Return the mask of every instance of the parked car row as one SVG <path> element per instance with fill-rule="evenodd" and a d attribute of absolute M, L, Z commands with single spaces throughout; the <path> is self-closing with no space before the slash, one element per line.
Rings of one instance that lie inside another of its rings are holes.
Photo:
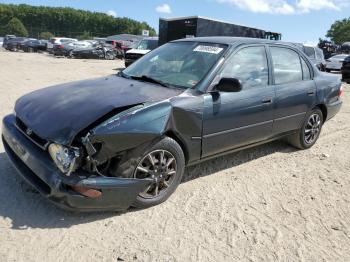
<path fill-rule="evenodd" d="M 13 35 L 8 35 L 4 37 L 1 45 L 8 51 L 16 51 L 33 52 L 46 51 L 56 56 L 65 56 L 71 58 L 92 58 L 113 60 L 117 58 L 120 59 L 124 58 L 124 51 L 121 45 L 118 41 L 104 41 L 88 40 L 78 41 L 77 39 L 69 38 L 52 38 L 48 41 L 22 37 L 17 37 Z"/>

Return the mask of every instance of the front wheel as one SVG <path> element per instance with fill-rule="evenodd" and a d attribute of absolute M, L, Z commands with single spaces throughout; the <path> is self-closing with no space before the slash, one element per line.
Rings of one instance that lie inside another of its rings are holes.
<path fill-rule="evenodd" d="M 140 179 L 148 179 L 153 182 L 142 192 L 140 192 L 132 206 L 139 208 L 147 208 L 161 203 L 168 199 L 170 196 L 176 189 L 180 183 L 184 172 L 185 164 L 185 158 L 182 149 L 176 141 L 168 137 L 164 137 L 158 142 L 149 148 L 145 149 L 141 152 L 137 149 L 127 157 L 129 157 L 120 167 L 120 173 L 124 174 L 124 176 Z"/>
<path fill-rule="evenodd" d="M 306 149 L 310 148 L 315 144 L 318 139 L 321 132 L 324 121 L 323 115 L 321 110 L 317 108 L 308 113 L 305 119 L 301 129 L 295 134 L 289 137 L 288 138 L 288 142 L 293 146 L 299 149 Z"/>

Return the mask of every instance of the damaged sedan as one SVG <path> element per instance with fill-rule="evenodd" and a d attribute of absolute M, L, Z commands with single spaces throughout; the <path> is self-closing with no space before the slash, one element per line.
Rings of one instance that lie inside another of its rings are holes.
<path fill-rule="evenodd" d="M 225 154 L 285 137 L 296 148 L 308 149 L 316 143 L 324 123 L 340 110 L 342 90 L 340 78 L 317 70 L 305 54 L 291 44 L 260 39 L 220 37 L 208 37 L 179 40 L 164 45 L 152 51 L 118 74 L 102 78 L 65 84 L 37 90 L 18 99 L 13 113 L 3 119 L 2 139 L 6 152 L 21 176 L 42 194 L 59 206 L 67 209 L 83 211 L 110 210 L 124 210 L 130 207 L 145 208 L 162 203 L 173 193 L 181 182 L 185 167 Z"/>

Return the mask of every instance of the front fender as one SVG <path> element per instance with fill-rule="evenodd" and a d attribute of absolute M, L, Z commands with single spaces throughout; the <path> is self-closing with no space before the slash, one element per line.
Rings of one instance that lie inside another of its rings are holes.
<path fill-rule="evenodd" d="M 118 114 L 91 130 L 91 135 L 89 138 L 92 144 L 101 144 L 102 146 L 96 157 L 101 162 L 113 157 L 124 151 L 135 148 L 147 142 L 151 142 L 163 135 L 165 127 L 168 121 L 171 110 L 171 105 L 168 101 L 155 104 L 136 106 Z"/>

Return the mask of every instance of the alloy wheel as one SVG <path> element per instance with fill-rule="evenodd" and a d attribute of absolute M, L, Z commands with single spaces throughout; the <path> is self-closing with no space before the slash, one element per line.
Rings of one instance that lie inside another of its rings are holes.
<path fill-rule="evenodd" d="M 310 116 L 304 130 L 304 140 L 306 144 L 312 144 L 315 142 L 319 135 L 321 130 L 321 119 L 320 115 L 315 113 Z"/>
<path fill-rule="evenodd" d="M 174 181 L 177 170 L 177 165 L 176 160 L 172 153 L 168 151 L 164 150 L 155 150 L 145 156 L 139 163 L 134 173 L 134 178 L 143 179 L 147 178 L 152 180 L 151 185 L 144 191 L 139 194 L 141 197 L 149 199 L 157 197 L 165 192 L 170 186 Z"/>

